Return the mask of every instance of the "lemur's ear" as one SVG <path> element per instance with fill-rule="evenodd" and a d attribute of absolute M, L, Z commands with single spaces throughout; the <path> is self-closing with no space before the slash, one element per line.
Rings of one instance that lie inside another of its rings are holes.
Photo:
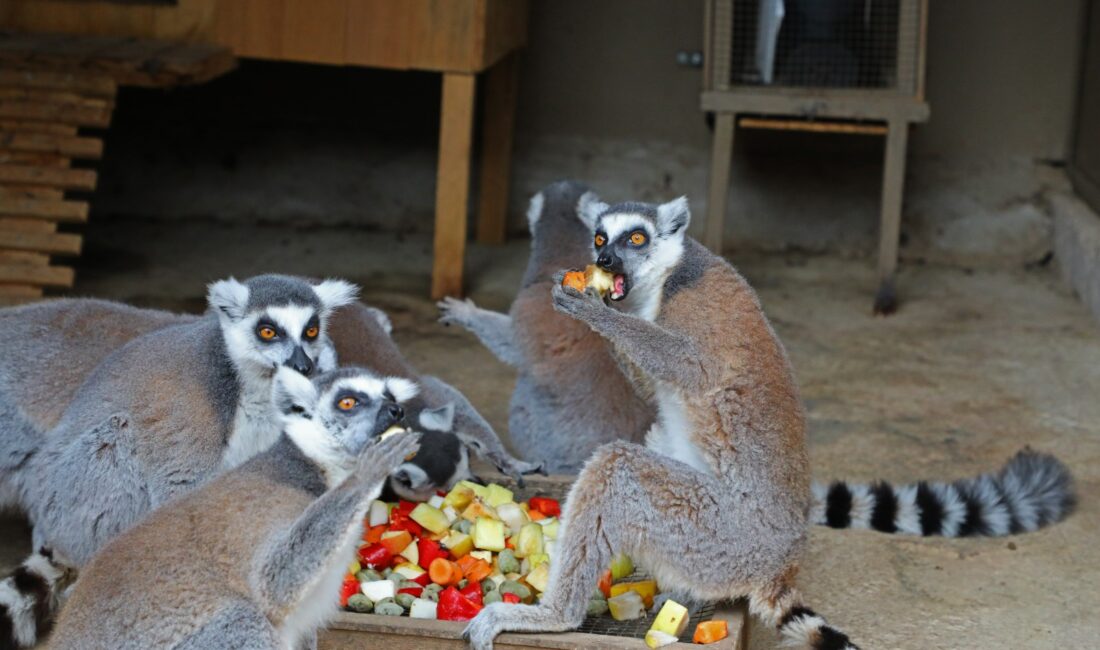
<path fill-rule="evenodd" d="M 455 408 L 453 403 L 449 403 L 444 406 L 433 409 L 421 411 L 418 419 L 420 426 L 427 430 L 443 432 L 451 432 L 453 425 Z"/>
<path fill-rule="evenodd" d="M 322 303 L 326 312 L 331 311 L 354 302 L 358 298 L 359 287 L 343 280 L 337 279 L 327 279 L 312 287 Z"/>
<path fill-rule="evenodd" d="M 529 226 L 529 232 L 534 235 L 535 226 L 541 217 L 543 210 L 545 199 L 544 195 L 541 191 L 532 196 L 526 213 Z"/>
<path fill-rule="evenodd" d="M 660 234 L 666 237 L 684 233 L 690 221 L 690 211 L 687 196 L 682 196 L 657 207 L 657 224 Z"/>
<path fill-rule="evenodd" d="M 383 310 L 373 307 L 368 307 L 365 308 L 374 318 L 385 332 L 387 335 L 391 334 L 393 329 L 391 320 Z"/>
<path fill-rule="evenodd" d="M 594 192 L 590 191 L 584 193 L 578 201 L 577 209 L 577 213 L 582 222 L 586 224 L 589 229 L 594 231 L 598 217 L 609 208 L 608 204 L 601 201 Z"/>
<path fill-rule="evenodd" d="M 299 416 L 308 418 L 312 416 L 313 409 L 318 397 L 316 389 L 312 382 L 302 374 L 285 366 L 281 366 L 276 370 L 272 390 L 272 402 L 277 412 L 284 417 L 290 417 Z"/>
<path fill-rule="evenodd" d="M 249 295 L 248 287 L 235 279 L 231 277 L 224 280 L 220 280 L 208 285 L 207 304 L 221 316 L 233 322 L 243 317 L 246 312 Z"/>

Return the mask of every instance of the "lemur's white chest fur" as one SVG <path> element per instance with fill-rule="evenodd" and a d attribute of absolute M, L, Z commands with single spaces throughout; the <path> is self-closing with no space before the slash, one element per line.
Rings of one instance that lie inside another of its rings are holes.
<path fill-rule="evenodd" d="M 271 387 L 272 379 L 270 374 L 261 374 L 252 369 L 238 369 L 241 384 L 241 388 L 230 435 L 222 459 L 223 469 L 232 469 L 272 446 L 278 438 L 282 428 L 271 402 Z"/>
<path fill-rule="evenodd" d="M 658 408 L 657 419 L 651 427 L 646 437 L 646 446 L 656 452 L 685 463 L 702 472 L 710 474 L 711 470 L 700 451 L 691 440 L 691 425 L 687 416 L 686 407 L 678 389 L 665 383 L 657 382 L 655 386 L 655 397 Z"/>

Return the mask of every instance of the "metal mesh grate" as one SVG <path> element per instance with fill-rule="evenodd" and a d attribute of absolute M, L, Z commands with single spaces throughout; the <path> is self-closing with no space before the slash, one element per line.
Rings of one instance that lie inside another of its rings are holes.
<path fill-rule="evenodd" d="M 911 92 L 916 84 L 919 3 L 914 0 L 733 0 L 731 81 L 732 85 L 766 85 L 792 87 L 887 89 Z"/>

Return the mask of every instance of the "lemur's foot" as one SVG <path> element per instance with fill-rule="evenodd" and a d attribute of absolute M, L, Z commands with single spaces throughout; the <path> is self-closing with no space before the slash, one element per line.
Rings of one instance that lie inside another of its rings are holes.
<path fill-rule="evenodd" d="M 447 297 L 437 302 L 437 306 L 440 311 L 439 323 L 440 322 L 446 325 L 456 324 L 468 328 L 474 317 L 478 309 L 479 309 L 473 301 L 469 299 L 463 300 Z"/>
<path fill-rule="evenodd" d="M 486 459 L 493 463 L 499 472 L 508 476 L 515 480 L 519 488 L 525 487 L 525 481 L 523 476 L 527 474 L 538 473 L 546 475 L 543 462 L 534 463 L 518 459 L 504 452 L 486 454 Z"/>

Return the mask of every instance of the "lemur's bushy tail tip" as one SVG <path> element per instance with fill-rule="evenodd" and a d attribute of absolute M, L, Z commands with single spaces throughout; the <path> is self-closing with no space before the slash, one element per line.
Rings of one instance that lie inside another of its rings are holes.
<path fill-rule="evenodd" d="M 65 569 L 55 563 L 53 555 L 48 549 L 41 549 L 29 557 L 11 576 L 0 582 L 0 650 L 33 647 L 50 630 L 57 604 L 57 591 L 68 575 Z"/>
<path fill-rule="evenodd" d="M 1025 448 L 1020 451 L 999 471 L 949 483 L 927 482 L 898 486 L 882 482 L 866 485 L 835 482 L 830 485 L 815 484 L 812 520 L 817 524 L 838 528 L 870 528 L 881 532 L 929 536 L 959 537 L 976 535 L 999 536 L 1031 531 L 1061 520 L 1071 512 L 1075 503 L 1072 478 L 1067 467 L 1054 456 Z"/>

